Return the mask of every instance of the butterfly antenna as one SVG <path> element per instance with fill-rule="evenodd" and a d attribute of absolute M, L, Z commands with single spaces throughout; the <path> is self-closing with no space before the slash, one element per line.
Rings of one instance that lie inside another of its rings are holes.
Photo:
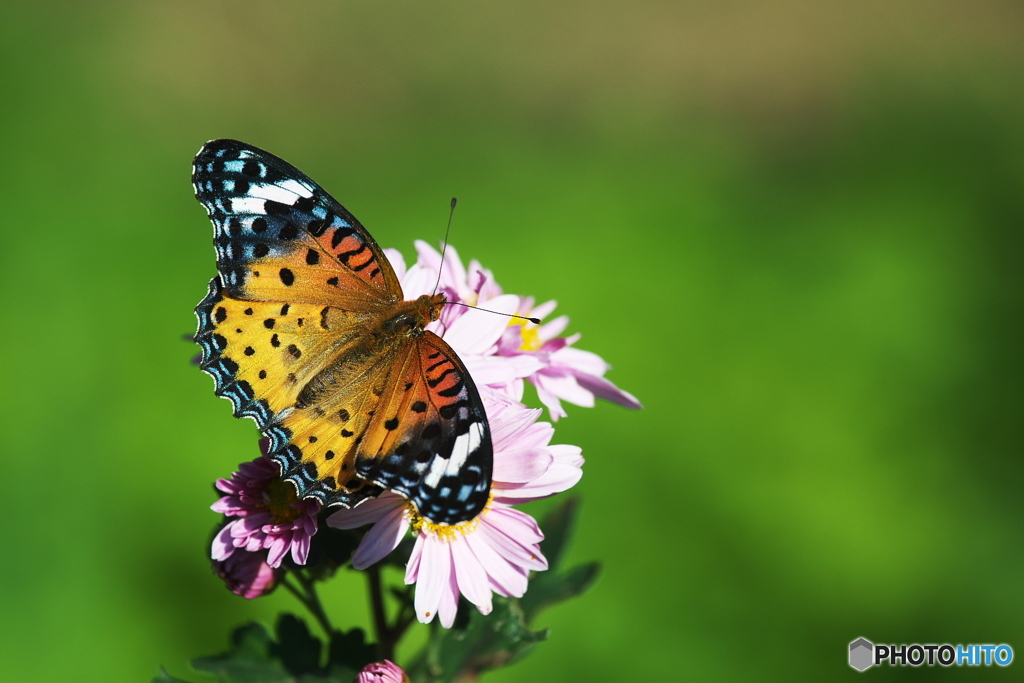
<path fill-rule="evenodd" d="M 540 324 L 541 322 L 540 318 L 524 316 L 516 314 L 510 314 L 482 308 L 461 302 L 444 301 L 444 305 L 460 305 L 469 308 L 508 317 L 527 320 L 535 324 Z"/>
<path fill-rule="evenodd" d="M 514 314 L 509 314 L 482 308 L 461 302 L 444 301 L 444 305 L 460 305 L 465 307 L 499 315 L 526 320 L 539 325 L 542 321 L 538 318 L 525 316 Z M 440 282 L 443 263 L 448 241 L 452 219 L 456 205 L 457 200 L 454 196 L 451 200 L 451 208 L 441 254 L 441 267 L 439 267 L 438 278 L 434 290 L 435 294 Z"/>
<path fill-rule="evenodd" d="M 442 246 L 441 257 L 437 280 L 433 293 L 436 293 L 438 287 L 440 282 L 443 266 L 444 258 L 447 246 L 453 216 L 457 201 L 456 197 L 452 197 L 451 204 L 450 213 L 446 229 L 445 237 Z"/>

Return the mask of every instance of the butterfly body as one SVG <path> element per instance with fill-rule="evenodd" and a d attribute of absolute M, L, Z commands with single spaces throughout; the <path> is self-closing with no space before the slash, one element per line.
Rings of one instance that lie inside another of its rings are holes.
<path fill-rule="evenodd" d="M 202 368 L 215 378 L 216 393 L 233 401 L 236 416 L 253 418 L 270 441 L 269 453 L 303 497 L 313 497 L 326 504 L 356 505 L 388 488 L 408 497 L 422 516 L 437 524 L 454 524 L 474 518 L 486 504 L 490 486 L 492 447 L 483 404 L 470 376 L 454 351 L 426 326 L 437 318 L 446 299 L 439 293 L 406 300 L 394 272 L 377 243 L 349 212 L 300 171 L 265 151 L 230 139 L 209 142 L 196 157 L 193 178 L 197 196 L 214 223 L 219 275 L 211 281 L 208 293 L 196 310 L 200 325 L 195 339 L 203 348 Z"/>

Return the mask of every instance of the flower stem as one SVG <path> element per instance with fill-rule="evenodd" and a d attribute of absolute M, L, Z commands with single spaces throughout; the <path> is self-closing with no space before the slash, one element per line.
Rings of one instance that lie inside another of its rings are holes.
<path fill-rule="evenodd" d="M 305 573 L 300 570 L 293 573 L 301 585 L 302 591 L 285 578 L 282 583 L 311 613 L 324 631 L 329 640 L 334 630 L 318 597 L 313 580 L 307 577 Z"/>
<path fill-rule="evenodd" d="M 381 660 L 388 659 L 393 661 L 395 640 L 392 632 L 387 623 L 379 565 L 373 565 L 367 569 L 368 583 L 372 607 L 374 626 L 378 648 L 378 655 Z"/>
<path fill-rule="evenodd" d="M 395 648 L 410 626 L 415 620 L 415 611 L 412 607 L 411 590 L 407 589 L 398 613 L 393 624 L 389 626 L 384 601 L 380 567 L 376 565 L 367 569 L 368 585 L 372 608 L 373 618 L 379 658 L 393 660 Z"/>

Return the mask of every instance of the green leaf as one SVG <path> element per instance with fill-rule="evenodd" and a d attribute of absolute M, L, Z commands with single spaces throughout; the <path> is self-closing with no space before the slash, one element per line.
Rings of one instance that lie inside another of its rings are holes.
<path fill-rule="evenodd" d="M 195 670 L 213 674 L 220 683 L 351 683 L 359 670 L 375 659 L 375 648 L 365 642 L 365 634 L 358 628 L 348 633 L 336 632 L 332 634 L 326 667 L 320 665 L 323 643 L 311 634 L 304 621 L 290 614 L 283 614 L 277 619 L 276 642 L 262 625 L 253 623 L 236 629 L 232 635 L 232 645 L 227 653 L 193 660 Z M 156 679 L 162 683 L 174 683 L 176 678 Z"/>
<path fill-rule="evenodd" d="M 310 634 L 305 622 L 291 614 L 283 614 L 278 619 L 277 630 L 278 642 L 271 645 L 270 652 L 281 660 L 283 666 L 289 673 L 296 676 L 318 672 L 321 648 L 321 642 Z"/>
<path fill-rule="evenodd" d="M 376 650 L 375 646 L 366 642 L 364 630 L 356 628 L 347 633 L 336 631 L 332 634 L 329 648 L 328 665 L 328 671 L 335 676 L 341 676 L 343 672 L 348 672 L 349 679 L 353 678 L 363 667 L 372 662 L 376 661 Z"/>
<path fill-rule="evenodd" d="M 273 640 L 265 627 L 256 623 L 250 623 L 237 629 L 232 633 L 230 649 L 226 653 L 194 660 L 192 664 L 196 670 L 212 674 L 225 683 L 279 683 L 289 681 L 290 675 L 279 660 L 273 658 L 272 653 Z"/>
<path fill-rule="evenodd" d="M 579 503 L 579 498 L 569 498 L 547 515 L 541 524 L 545 537 L 540 544 L 542 552 L 548 561 L 549 567 L 548 572 L 558 569 L 565 550 L 571 539 L 578 513 Z"/>
<path fill-rule="evenodd" d="M 546 537 L 540 544 L 542 552 L 548 561 L 549 570 L 535 573 L 530 582 L 528 590 L 520 601 L 528 622 L 532 621 L 542 610 L 583 593 L 595 582 L 600 570 L 599 564 L 594 562 L 575 567 L 567 571 L 560 570 L 566 549 L 571 541 L 577 517 L 579 505 L 578 499 L 573 498 L 566 501 L 548 514 L 541 525 Z"/>
<path fill-rule="evenodd" d="M 540 611 L 551 606 L 582 594 L 594 583 L 600 571 L 600 563 L 592 562 L 577 566 L 565 572 L 557 573 L 550 571 L 536 574 L 530 582 L 528 591 L 520 601 L 527 620 L 532 621 Z"/>

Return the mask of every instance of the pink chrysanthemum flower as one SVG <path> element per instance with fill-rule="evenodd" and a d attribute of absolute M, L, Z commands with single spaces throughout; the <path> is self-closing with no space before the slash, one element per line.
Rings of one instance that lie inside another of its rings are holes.
<path fill-rule="evenodd" d="M 525 378 L 536 386 L 540 398 L 554 420 L 566 416 L 561 400 L 585 407 L 593 407 L 596 396 L 629 408 L 641 408 L 639 401 L 603 377 L 610 367 L 598 355 L 572 347 L 581 336 L 559 337 L 570 321 L 565 315 L 539 325 L 523 319 L 511 319 L 457 305 L 446 305 L 439 320 L 427 327 L 442 335 L 458 353 L 477 383 L 512 389 Z M 533 299 L 504 294 L 491 273 L 474 260 L 465 268 L 455 249 L 449 245 L 442 264 L 440 253 L 422 241 L 416 241 L 417 263 L 407 270 L 401 255 L 393 250 L 386 250 L 408 298 L 433 292 L 435 287 L 446 294 L 449 302 L 464 303 L 503 313 L 543 319 L 554 311 L 556 302 L 550 301 L 535 307 Z"/>
<path fill-rule="evenodd" d="M 506 597 L 521 597 L 526 591 L 529 572 L 548 568 L 538 544 L 544 537 L 533 518 L 510 505 L 540 499 L 568 489 L 580 479 L 583 460 L 578 447 L 549 445 L 554 430 L 550 424 L 536 422 L 541 411 L 503 403 L 487 404 L 494 449 L 493 481 L 490 501 L 483 512 L 473 520 L 453 526 L 436 525 L 421 517 L 406 499 L 390 491 L 351 510 L 343 510 L 328 517 L 328 525 L 346 530 L 372 524 L 353 556 L 353 567 L 365 570 L 396 548 L 404 536 L 412 530 L 416 539 L 406 571 L 405 583 L 416 584 L 415 605 L 418 619 L 425 624 L 437 616 L 446 629 L 454 623 L 460 593 L 485 614 L 491 612 L 493 592 Z"/>
<path fill-rule="evenodd" d="M 266 563 L 273 568 L 278 568 L 289 551 L 295 564 L 303 565 L 307 560 L 311 539 L 317 530 L 317 516 L 321 504 L 315 500 L 298 500 L 293 486 L 280 478 L 278 466 L 265 454 L 266 441 L 261 439 L 260 446 L 263 455 L 253 461 L 241 464 L 238 471 L 229 479 L 219 479 L 215 486 L 226 494 L 210 507 L 214 510 L 229 517 L 239 517 L 223 527 L 213 540 L 211 555 L 214 560 L 224 561 L 238 551 L 253 553 L 266 549 Z"/>
<path fill-rule="evenodd" d="M 355 679 L 355 683 L 409 683 L 410 679 L 401 667 L 386 659 L 382 662 L 372 663 L 363 668 Z"/>
<path fill-rule="evenodd" d="M 253 599 L 267 594 L 275 587 L 284 570 L 271 567 L 267 562 L 267 551 L 254 552 L 238 552 L 232 553 L 222 560 L 213 560 L 213 566 L 214 570 L 220 578 L 224 580 L 227 587 L 232 592 L 247 599 Z"/>

